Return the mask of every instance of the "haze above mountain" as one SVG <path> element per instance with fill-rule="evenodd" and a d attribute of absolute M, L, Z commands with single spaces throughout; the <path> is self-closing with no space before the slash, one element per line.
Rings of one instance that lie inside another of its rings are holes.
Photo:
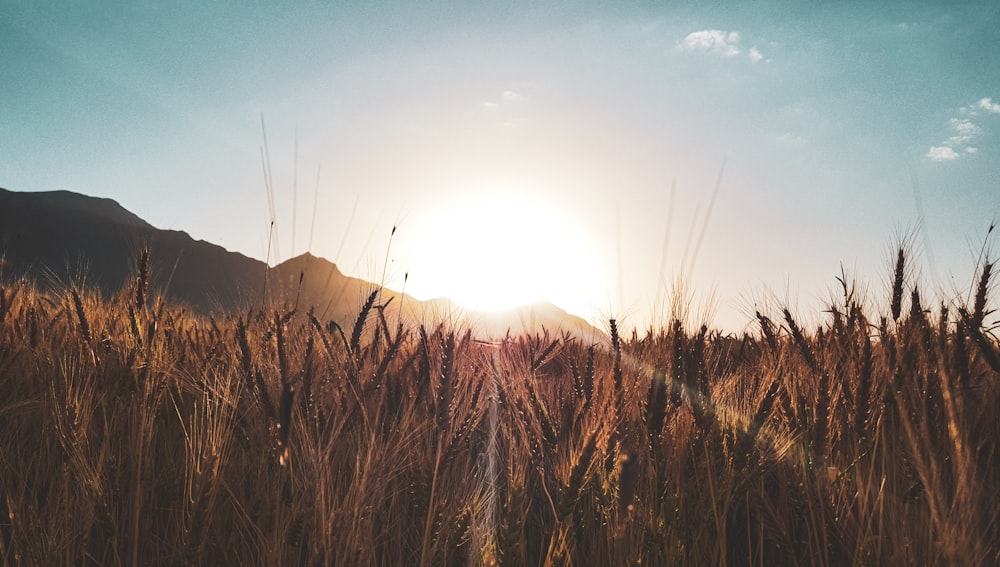
<path fill-rule="evenodd" d="M 5 280 L 25 276 L 42 283 L 58 285 L 82 284 L 94 286 L 107 296 L 119 292 L 134 273 L 142 249 L 150 250 L 150 289 L 172 302 L 204 315 L 238 314 L 253 308 L 312 309 L 322 321 L 333 320 L 342 325 L 352 324 L 363 302 L 379 285 L 344 275 L 333 262 L 306 253 L 269 268 L 266 263 L 194 238 L 182 231 L 158 229 L 111 200 L 64 191 L 39 192 L 17 192 L 0 189 L 0 279 Z M 379 305 L 388 305 L 387 315 L 409 325 L 447 323 L 468 326 L 482 338 L 511 334 L 567 331 L 586 340 L 595 340 L 604 334 L 583 320 L 545 301 L 500 312 L 480 312 L 468 310 L 445 298 L 422 301 L 385 288 L 378 296 Z"/>

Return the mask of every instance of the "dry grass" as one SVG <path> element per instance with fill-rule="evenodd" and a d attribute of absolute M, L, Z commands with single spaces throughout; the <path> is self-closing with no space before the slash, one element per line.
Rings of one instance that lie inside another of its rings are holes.
<path fill-rule="evenodd" d="M 971 305 L 944 305 L 931 314 L 914 288 L 903 310 L 905 251 L 899 251 L 885 313 L 865 313 L 849 285 L 816 332 L 803 330 L 790 310 L 757 314 L 761 334 L 723 335 L 703 327 L 689 332 L 680 321 L 625 341 L 612 320 L 609 345 L 588 345 L 567 336 L 519 336 L 497 343 L 478 342 L 467 330 L 448 328 L 390 328 L 373 290 L 347 336 L 339 325 L 299 311 L 258 310 L 230 320 L 203 320 L 163 304 L 147 286 L 148 257 L 140 257 L 134 282 L 111 301 L 79 288 L 42 290 L 17 281 L 0 287 L 0 560 L 1 564 L 686 565 L 995 564 L 1000 561 L 1000 468 L 998 464 L 1000 373 L 997 341 L 987 325 L 992 264 L 983 261 Z"/>

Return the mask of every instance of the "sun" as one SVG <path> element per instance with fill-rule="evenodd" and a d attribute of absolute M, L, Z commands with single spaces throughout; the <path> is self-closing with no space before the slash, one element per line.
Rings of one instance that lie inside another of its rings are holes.
<path fill-rule="evenodd" d="M 573 207 L 545 198 L 539 190 L 510 184 L 483 183 L 458 191 L 429 204 L 411 217 L 402 228 L 400 239 L 409 271 L 408 292 L 421 299 L 446 297 L 471 310 L 501 310 L 542 300 L 546 300 L 578 314 L 596 303 L 600 288 L 597 247 L 584 225 L 569 212 Z"/>

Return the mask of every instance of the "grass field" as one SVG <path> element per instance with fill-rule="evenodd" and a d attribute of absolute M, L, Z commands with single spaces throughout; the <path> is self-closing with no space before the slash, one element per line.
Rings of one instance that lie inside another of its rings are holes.
<path fill-rule="evenodd" d="M 10 280 L 0 290 L 0 564 L 400 565 L 976 565 L 1000 563 L 1000 347 L 989 327 L 992 263 L 981 263 L 967 304 L 930 305 L 910 283 L 907 252 L 900 250 L 883 300 L 858 297 L 851 282 L 840 280 L 843 293 L 815 317 L 819 328 L 802 328 L 787 308 L 757 314 L 754 333 L 726 335 L 679 321 L 623 338 L 610 320 L 610 341 L 594 345 L 566 336 L 516 336 L 485 343 L 461 327 L 404 327 L 370 295 L 353 325 L 338 326 L 305 312 L 261 307 L 231 319 L 202 319 L 148 296 L 144 261 L 130 284 L 111 300 L 71 285 L 42 287 Z"/>

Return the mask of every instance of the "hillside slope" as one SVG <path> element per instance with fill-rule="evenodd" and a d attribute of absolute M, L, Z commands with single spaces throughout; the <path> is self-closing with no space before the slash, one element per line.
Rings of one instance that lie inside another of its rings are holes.
<path fill-rule="evenodd" d="M 306 253 L 268 269 L 265 263 L 205 241 L 195 240 L 185 232 L 157 229 L 112 200 L 86 196 L 66 191 L 38 192 L 16 192 L 0 189 L 0 252 L 3 256 L 2 277 L 26 276 L 40 281 L 95 284 L 106 296 L 119 291 L 133 272 L 141 250 L 149 248 L 151 261 L 150 289 L 172 301 L 204 314 L 230 314 L 265 305 L 286 308 L 314 309 L 319 317 L 348 325 L 376 284 L 344 275 L 333 262 Z M 469 325 L 478 335 L 494 337 L 527 332 L 567 331 L 592 341 L 604 335 L 582 319 L 544 302 L 500 312 L 471 312 L 446 299 L 420 301 L 385 288 L 379 296 L 379 304 L 389 304 L 388 314 L 407 324 L 449 322 Z"/>

